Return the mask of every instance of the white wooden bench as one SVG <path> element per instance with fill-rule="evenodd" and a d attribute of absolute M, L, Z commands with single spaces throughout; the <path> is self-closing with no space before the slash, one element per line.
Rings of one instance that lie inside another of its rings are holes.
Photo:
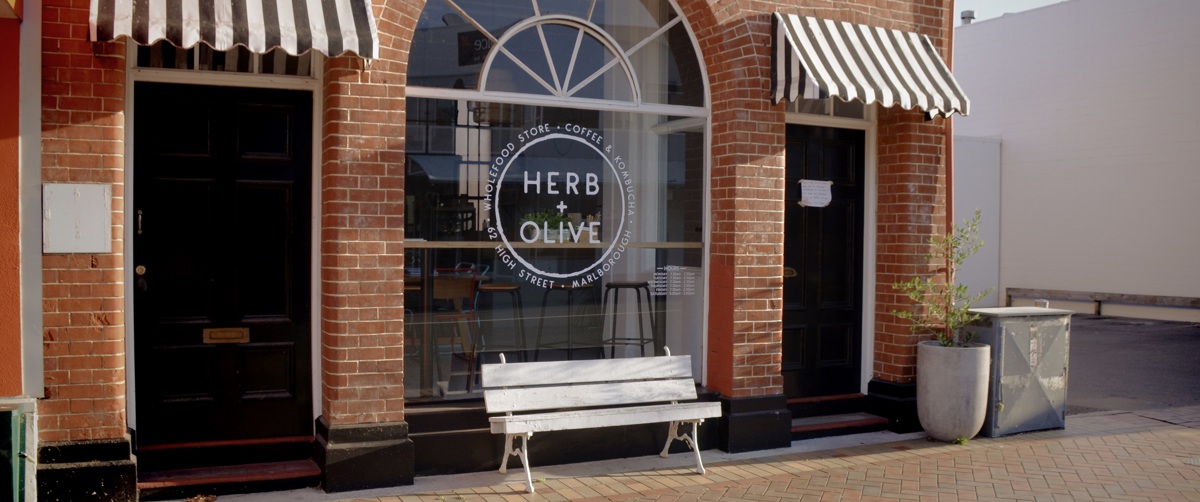
<path fill-rule="evenodd" d="M 690 356 L 671 356 L 668 349 L 666 356 L 615 359 L 506 363 L 482 365 L 481 379 L 487 413 L 505 413 L 490 418 L 492 434 L 505 434 L 505 451 L 501 459 L 499 473 L 505 473 L 510 456 L 519 456 L 524 467 L 528 492 L 534 492 L 528 457 L 528 441 L 535 432 L 581 429 L 666 422 L 670 423 L 666 444 L 659 455 L 665 458 L 672 443 L 682 439 L 694 452 L 697 473 L 704 474 L 704 469 L 696 437 L 697 428 L 704 419 L 722 416 L 718 402 L 678 402 L 697 399 L 697 395 L 691 371 Z M 679 424 L 692 424 L 691 436 L 679 432 Z M 521 437 L 521 447 L 515 447 L 515 437 Z"/>

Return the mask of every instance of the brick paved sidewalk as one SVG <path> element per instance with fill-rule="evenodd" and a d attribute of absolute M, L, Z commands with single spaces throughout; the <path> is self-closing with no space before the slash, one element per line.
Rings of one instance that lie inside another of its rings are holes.
<path fill-rule="evenodd" d="M 1065 430 L 1036 432 L 999 438 L 977 438 L 964 445 L 949 445 L 918 439 L 803 453 L 710 463 L 707 474 L 700 477 L 685 467 L 570 477 L 571 466 L 558 466 L 557 475 L 538 480 L 536 495 L 523 493 L 523 483 L 510 475 L 505 483 L 422 492 L 400 489 L 394 491 L 407 494 L 348 499 L 355 502 L 577 500 L 731 501 L 836 500 L 1055 500 L 1088 501 L 1095 500 L 1200 501 L 1200 406 L 1133 412 L 1115 412 L 1070 416 Z M 469 478 L 482 483 L 502 479 L 495 473 L 476 473 Z"/>
<path fill-rule="evenodd" d="M 827 500 L 1014 501 L 1200 501 L 1200 406 L 1130 412 L 1106 412 L 1068 416 L 1065 430 L 1045 431 L 998 438 L 975 438 L 965 445 L 951 445 L 918 439 L 919 434 L 899 435 L 884 433 L 796 442 L 790 449 L 734 454 L 713 450 L 705 452 L 707 475 L 697 475 L 690 469 L 691 455 L 678 453 L 665 460 L 655 456 L 623 460 L 534 468 L 537 494 L 524 493 L 523 473 L 515 460 L 506 477 L 493 471 L 449 476 L 419 477 L 415 485 L 354 493 L 324 494 L 319 489 L 219 497 L 221 501 L 268 501 L 423 502 L 611 500 L 650 501 L 823 501 Z M 833 444 L 851 445 L 812 451 L 802 451 Z"/>

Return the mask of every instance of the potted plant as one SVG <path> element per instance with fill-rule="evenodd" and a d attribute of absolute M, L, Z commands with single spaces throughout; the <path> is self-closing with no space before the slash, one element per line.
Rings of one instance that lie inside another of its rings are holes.
<path fill-rule="evenodd" d="M 973 217 L 961 225 L 953 224 L 946 234 L 931 236 L 930 251 L 925 257 L 931 267 L 930 273 L 894 285 L 895 289 L 904 293 L 913 303 L 912 310 L 894 310 L 893 314 L 910 322 L 914 333 L 928 336 L 932 339 L 919 342 L 917 348 L 917 395 L 918 417 L 923 428 L 933 439 L 950 442 L 964 442 L 977 434 L 985 421 L 990 369 L 990 349 L 988 345 L 970 342 L 973 336 L 961 328 L 980 317 L 969 310 L 991 291 L 988 290 L 971 296 L 966 285 L 956 283 L 956 273 L 966 259 L 976 253 L 984 245 L 978 234 L 981 212 L 977 209 Z"/>
<path fill-rule="evenodd" d="M 543 211 L 527 213 L 523 218 L 524 222 L 533 223 L 537 229 L 535 235 L 539 236 L 536 240 L 547 242 L 571 242 L 570 230 L 573 223 L 571 218 L 567 215 L 552 209 L 548 209 Z M 525 232 L 524 227 L 521 232 Z"/>

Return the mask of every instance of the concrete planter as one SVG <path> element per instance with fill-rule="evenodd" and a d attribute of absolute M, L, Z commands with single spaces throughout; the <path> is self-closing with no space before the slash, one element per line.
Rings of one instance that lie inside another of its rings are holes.
<path fill-rule="evenodd" d="M 980 430 L 986 417 L 990 368 L 990 346 L 983 344 L 971 344 L 966 347 L 944 347 L 933 340 L 918 343 L 917 372 L 917 404 L 920 423 L 931 438 L 941 441 L 951 442 L 960 438 L 967 439 L 973 438 Z"/>

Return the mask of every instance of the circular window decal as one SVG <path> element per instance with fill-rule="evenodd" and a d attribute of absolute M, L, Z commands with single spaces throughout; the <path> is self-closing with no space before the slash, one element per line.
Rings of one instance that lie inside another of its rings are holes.
<path fill-rule="evenodd" d="M 609 272 L 622 255 L 633 236 L 626 223 L 635 214 L 636 200 L 633 181 L 624 158 L 614 152 L 611 144 L 605 144 L 603 136 L 587 127 L 570 124 L 555 126 L 543 124 L 520 131 L 515 140 L 504 145 L 489 167 L 484 206 L 491 222 L 487 229 L 489 239 L 501 242 L 496 248 L 498 262 L 515 271 L 519 279 L 547 289 L 563 282 L 577 285 L 593 282 Z M 532 251 L 563 246 L 601 249 L 596 260 L 554 271 L 531 260 Z M 520 194 L 524 200 L 535 199 L 552 207 L 540 211 L 541 215 L 535 218 L 504 213 L 516 205 L 504 198 Z M 615 226 L 606 221 L 602 232 L 599 220 L 570 219 L 567 215 L 583 213 L 579 206 L 601 207 L 605 201 L 619 205 L 604 212 L 617 220 Z M 584 151 L 568 158 L 562 151 Z M 619 194 L 610 193 L 614 189 L 620 190 Z M 540 154 L 530 155 L 535 150 Z"/>

